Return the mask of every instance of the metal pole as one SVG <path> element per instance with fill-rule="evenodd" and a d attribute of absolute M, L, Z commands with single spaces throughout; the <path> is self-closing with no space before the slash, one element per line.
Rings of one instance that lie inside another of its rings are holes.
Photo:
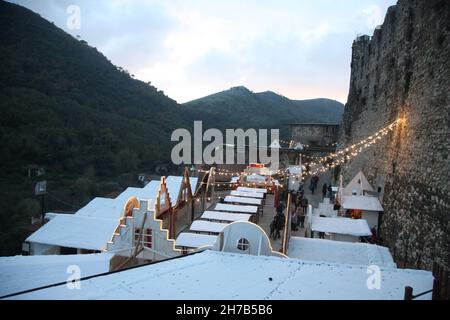
<path fill-rule="evenodd" d="M 45 204 L 44 199 L 45 195 L 43 193 L 41 196 L 41 225 L 44 225 L 45 212 L 44 207 Z"/>

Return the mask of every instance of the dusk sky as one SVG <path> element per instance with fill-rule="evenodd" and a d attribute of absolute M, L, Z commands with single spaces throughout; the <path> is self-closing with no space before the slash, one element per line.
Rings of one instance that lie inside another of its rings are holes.
<path fill-rule="evenodd" d="M 197 1 L 181 0 L 177 1 L 107 0 L 100 1 L 82 0 L 14 0 L 13 2 L 29 8 L 74 36 L 79 36 L 107 56 L 113 63 L 126 69 L 138 79 L 151 83 L 170 97 L 181 103 L 236 86 L 242 85 L 256 92 L 271 90 L 293 99 L 302 99 L 323 97 L 337 100 L 345 103 L 347 99 L 350 71 L 351 45 L 357 34 L 372 34 L 375 27 L 382 23 L 388 7 L 395 4 L 396 0 L 373 0 L 255 1 Z M 67 22 L 73 13 L 71 5 L 76 5 L 80 10 L 79 29 L 72 29 L 74 25 Z"/>

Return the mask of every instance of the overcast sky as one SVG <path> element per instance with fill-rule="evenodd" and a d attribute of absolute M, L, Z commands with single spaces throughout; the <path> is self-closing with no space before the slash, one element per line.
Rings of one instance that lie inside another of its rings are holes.
<path fill-rule="evenodd" d="M 74 36 L 78 35 L 107 56 L 113 63 L 126 69 L 138 79 L 150 82 L 171 97 L 181 103 L 235 86 L 242 85 L 256 92 L 270 90 L 284 95 L 292 99 L 301 99 L 322 97 L 334 99 L 345 103 L 347 99 L 350 71 L 351 45 L 357 34 L 372 34 L 375 27 L 382 23 L 388 7 L 395 4 L 397 0 L 285 0 L 236 0 L 159 1 L 147 0 L 10 0 L 29 8 Z M 72 5 L 79 6 L 80 20 L 74 20 L 77 15 Z"/>

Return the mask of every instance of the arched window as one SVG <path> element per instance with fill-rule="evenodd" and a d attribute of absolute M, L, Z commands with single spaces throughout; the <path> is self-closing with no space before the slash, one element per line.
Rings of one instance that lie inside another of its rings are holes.
<path fill-rule="evenodd" d="M 237 249 L 243 251 L 247 251 L 249 249 L 250 245 L 249 241 L 245 238 L 241 238 L 241 240 L 240 238 L 237 244 Z"/>

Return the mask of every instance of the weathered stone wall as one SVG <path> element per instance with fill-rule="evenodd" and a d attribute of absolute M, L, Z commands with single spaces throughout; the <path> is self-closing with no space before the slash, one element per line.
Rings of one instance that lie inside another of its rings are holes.
<path fill-rule="evenodd" d="M 361 168 L 376 189 L 380 187 L 383 194 L 382 200 L 385 211 L 381 228 L 382 235 L 400 265 L 405 262 L 409 267 L 430 268 L 434 260 L 450 267 L 450 218 L 450 161 L 449 157 L 450 139 L 450 0 L 400 0 L 397 5 L 389 8 L 382 28 L 376 29 L 372 38 L 358 38 L 353 45 L 352 67 L 350 89 L 340 133 L 338 149 L 359 141 L 400 118 L 406 118 L 405 122 L 375 145 L 368 148 L 343 167 L 344 182 L 348 182 Z"/>

